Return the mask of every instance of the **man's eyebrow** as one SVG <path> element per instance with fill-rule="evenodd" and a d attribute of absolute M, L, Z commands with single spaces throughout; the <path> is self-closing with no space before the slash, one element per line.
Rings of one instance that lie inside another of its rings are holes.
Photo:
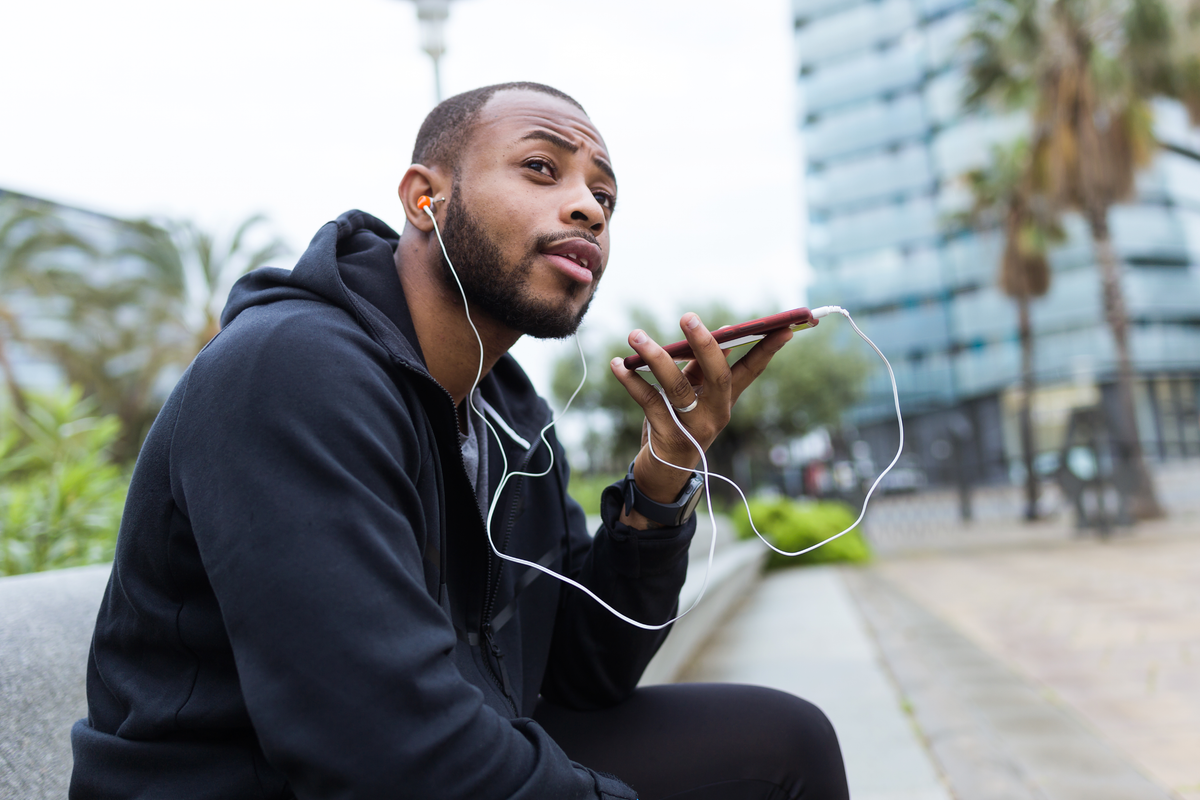
<path fill-rule="evenodd" d="M 545 130 L 537 129 L 530 132 L 523 136 L 521 140 L 539 140 L 548 142 L 558 148 L 573 154 L 578 152 L 579 147 L 561 136 Z M 615 182 L 617 180 L 613 169 L 607 162 L 595 156 L 592 163 Z"/>
<path fill-rule="evenodd" d="M 527 140 L 540 140 L 548 142 L 557 147 L 573 154 L 578 152 L 579 147 L 562 137 L 548 131 L 538 129 L 531 131 L 522 137 L 522 141 Z"/>
<path fill-rule="evenodd" d="M 597 157 L 593 159 L 593 163 L 610 178 L 615 182 L 617 180 L 614 172 L 611 166 L 605 161 Z"/>

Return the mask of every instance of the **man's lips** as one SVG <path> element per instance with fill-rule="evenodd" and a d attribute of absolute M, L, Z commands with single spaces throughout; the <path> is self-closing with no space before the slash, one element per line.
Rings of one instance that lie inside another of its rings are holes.
<path fill-rule="evenodd" d="M 553 244 L 542 250 L 543 255 L 547 256 L 558 269 L 581 283 L 589 283 L 600 270 L 602 253 L 598 246 L 582 238 L 574 237 Z"/>

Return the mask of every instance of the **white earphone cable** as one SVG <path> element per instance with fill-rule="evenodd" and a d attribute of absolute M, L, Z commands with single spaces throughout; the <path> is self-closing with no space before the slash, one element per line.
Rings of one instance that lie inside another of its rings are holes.
<path fill-rule="evenodd" d="M 672 619 L 659 624 L 649 624 L 633 619 L 614 608 L 585 586 L 538 563 L 508 555 L 499 551 L 492 537 L 492 519 L 501 493 L 509 480 L 517 476 L 536 478 L 549 474 L 554 464 L 554 451 L 546 437 L 547 433 L 566 412 L 585 384 L 587 376 L 586 358 L 576 335 L 575 341 L 583 367 L 583 377 L 559 414 L 553 417 L 539 432 L 539 440 L 546 445 L 551 461 L 542 472 L 509 471 L 508 461 L 500 435 L 488 419 L 475 405 L 474 392 L 482 377 L 484 350 L 482 339 L 470 315 L 466 293 L 446 249 L 440 230 L 431 207 L 427 205 L 422 208 L 430 218 L 443 255 L 460 292 L 468 322 L 479 346 L 479 361 L 476 375 L 467 396 L 468 408 L 482 420 L 498 444 L 503 461 L 502 477 L 489 503 L 485 521 L 485 531 L 491 551 L 500 559 L 537 570 L 580 590 L 617 618 L 643 630 L 662 630 L 693 610 L 704 596 L 715 557 L 716 525 L 709 481 L 713 476 L 734 486 L 746 507 L 751 526 L 757 536 L 771 549 L 784 556 L 798 556 L 820 547 L 844 535 L 858 526 L 864 517 L 869 500 L 881 481 L 897 463 L 903 450 L 904 431 L 895 376 L 890 364 L 879 348 L 860 330 L 847 311 L 837 306 L 825 306 L 812 311 L 814 318 L 821 318 L 831 313 L 839 313 L 849 321 L 855 331 L 880 357 L 887 368 L 892 387 L 899 429 L 899 445 L 896 455 L 871 486 L 865 497 L 859 516 L 851 526 L 819 543 L 795 552 L 784 551 L 774 545 L 754 526 L 746 495 L 733 480 L 709 470 L 705 451 L 681 422 L 669 400 L 662 394 L 668 413 L 679 429 L 699 453 L 702 469 L 695 470 L 670 463 L 653 451 L 652 436 L 648 431 L 647 442 L 652 457 L 667 466 L 690 473 L 696 471 L 703 476 L 706 505 L 712 531 L 706 568 L 699 592 L 691 605 Z M 538 445 L 535 441 L 529 452 Z"/>
<path fill-rule="evenodd" d="M 424 209 L 431 219 L 441 250 L 459 289 L 468 321 L 480 347 L 479 368 L 467 398 L 470 410 L 479 416 L 491 432 L 500 448 L 504 466 L 501 479 L 489 503 L 485 524 L 485 530 L 490 548 L 495 555 L 503 560 L 537 570 L 578 589 L 594 600 L 610 613 L 628 623 L 644 630 L 662 630 L 690 612 L 699 602 L 707 585 L 708 575 L 706 571 L 700 594 L 688 609 L 669 620 L 659 624 L 647 624 L 629 617 L 611 606 L 587 587 L 572 579 L 535 562 L 508 555 L 499 551 L 492 537 L 492 521 L 498 499 L 509 479 L 516 476 L 543 477 L 552 470 L 554 462 L 554 452 L 545 436 L 547 432 L 567 410 L 586 382 L 587 369 L 582 347 L 575 336 L 584 372 L 580 382 L 561 412 L 540 430 L 539 438 L 547 447 L 551 461 L 544 471 L 536 473 L 516 471 L 509 473 L 508 462 L 499 433 L 475 405 L 473 397 L 475 389 L 481 379 L 484 354 L 482 339 L 470 316 L 468 303 L 465 291 L 445 247 L 439 228 L 431 208 L 427 205 Z M 715 552 L 715 518 L 709 497 L 709 512 L 712 519 L 714 533 L 710 547 L 708 566 L 710 572 Z M 703 450 L 688 433 L 684 431 L 700 451 L 703 460 Z"/>
<path fill-rule="evenodd" d="M 899 431 L 899 445 L 895 456 L 886 468 L 880 473 L 867 492 L 857 519 L 846 529 L 818 543 L 794 552 L 784 551 L 773 544 L 755 527 L 746 495 L 734 481 L 718 473 L 709 472 L 702 453 L 703 467 L 701 473 L 704 478 L 706 495 L 710 494 L 709 478 L 714 477 L 729 483 L 739 494 L 746 508 L 749 522 L 754 533 L 772 550 L 784 556 L 793 557 L 805 554 L 841 537 L 858 526 L 864 517 L 870 499 L 878 485 L 897 463 L 902 453 L 904 444 L 904 429 L 898 396 L 898 389 L 893 371 L 887 359 L 876 345 L 859 328 L 846 310 L 836 306 L 827 306 L 812 310 L 814 317 L 821 318 L 831 313 L 839 313 L 849 321 L 855 331 L 880 357 L 887 368 L 892 387 Z M 653 451 L 652 437 L 647 438 L 651 455 L 662 464 L 688 472 L 694 471 L 666 461 Z M 678 418 L 672 404 L 662 395 L 669 414 L 680 430 L 688 434 Z M 711 514 L 711 497 L 709 497 L 709 506 Z"/>

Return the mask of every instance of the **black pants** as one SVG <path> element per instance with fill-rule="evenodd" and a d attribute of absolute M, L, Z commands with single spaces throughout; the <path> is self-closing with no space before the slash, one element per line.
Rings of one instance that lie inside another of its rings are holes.
<path fill-rule="evenodd" d="M 840 746 L 831 723 L 816 706 L 795 696 L 767 688 L 730 684 L 674 684 L 639 688 L 630 699 L 613 708 L 590 712 L 571 711 L 542 701 L 533 716 L 562 747 L 572 760 L 604 773 L 615 775 L 637 790 L 641 800 L 846 800 L 849 796 Z"/>

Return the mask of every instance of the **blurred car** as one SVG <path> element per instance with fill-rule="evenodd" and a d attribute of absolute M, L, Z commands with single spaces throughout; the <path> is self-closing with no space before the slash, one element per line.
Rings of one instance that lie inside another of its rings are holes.
<path fill-rule="evenodd" d="M 884 477 L 879 486 L 879 491 L 885 494 L 913 493 L 928 486 L 928 478 L 924 470 L 919 467 L 914 459 L 907 457 L 903 457 Z"/>

